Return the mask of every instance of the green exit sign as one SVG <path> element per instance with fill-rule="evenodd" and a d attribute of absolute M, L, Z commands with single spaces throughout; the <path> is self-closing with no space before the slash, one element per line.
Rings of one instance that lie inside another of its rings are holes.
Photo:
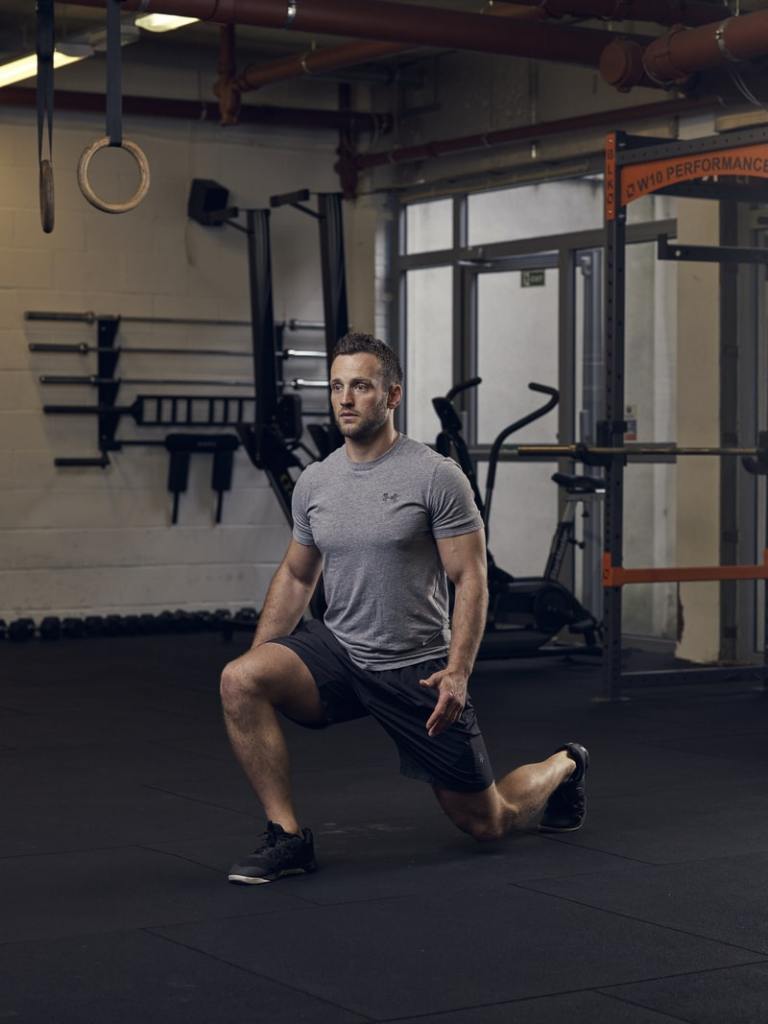
<path fill-rule="evenodd" d="M 521 287 L 534 287 L 545 286 L 545 270 L 523 270 L 521 273 Z"/>

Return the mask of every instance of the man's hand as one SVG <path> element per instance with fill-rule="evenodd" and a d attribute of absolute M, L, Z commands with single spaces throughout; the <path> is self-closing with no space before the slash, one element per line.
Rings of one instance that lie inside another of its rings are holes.
<path fill-rule="evenodd" d="M 427 733 L 430 737 L 438 735 L 446 729 L 460 717 L 466 701 L 468 678 L 464 673 L 452 670 L 446 668 L 435 673 L 426 679 L 418 681 L 421 686 L 432 688 L 437 690 L 439 694 L 436 706 L 426 724 Z"/>

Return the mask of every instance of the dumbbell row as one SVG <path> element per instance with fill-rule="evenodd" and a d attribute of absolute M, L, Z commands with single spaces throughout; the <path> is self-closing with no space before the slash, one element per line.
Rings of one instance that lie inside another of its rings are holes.
<path fill-rule="evenodd" d="M 260 614 L 254 607 L 243 607 L 233 614 L 229 609 L 218 609 L 214 611 L 164 611 L 159 614 L 88 616 L 82 618 L 50 616 L 43 618 L 38 625 L 33 618 L 19 618 L 7 624 L 0 618 L 0 639 L 6 639 L 12 642 L 22 642 L 35 639 L 56 640 L 63 638 L 82 638 L 175 633 L 218 632 L 228 635 L 239 629 L 254 629 Z"/>

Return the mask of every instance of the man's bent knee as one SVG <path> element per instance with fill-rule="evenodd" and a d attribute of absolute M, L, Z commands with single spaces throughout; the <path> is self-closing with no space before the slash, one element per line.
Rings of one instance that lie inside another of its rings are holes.
<path fill-rule="evenodd" d="M 251 709 L 263 702 L 273 706 L 295 721 L 312 726 L 325 724 L 325 714 L 314 679 L 306 666 L 296 653 L 281 645 L 268 643 L 246 653 L 225 666 L 221 676 L 220 693 L 225 712 L 235 714 L 245 708 Z"/>
<path fill-rule="evenodd" d="M 260 674 L 251 659 L 244 656 L 227 664 L 222 672 L 220 682 L 220 695 L 225 708 L 237 707 L 246 701 L 263 696 L 263 688 L 260 684 Z"/>

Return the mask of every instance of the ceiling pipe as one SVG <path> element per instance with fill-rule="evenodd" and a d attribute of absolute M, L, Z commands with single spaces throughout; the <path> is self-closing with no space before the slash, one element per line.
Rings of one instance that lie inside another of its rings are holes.
<path fill-rule="evenodd" d="M 317 50 L 312 50 L 300 55 L 294 55 L 264 64 L 248 66 L 232 80 L 232 87 L 242 93 L 285 80 L 340 70 L 385 57 L 413 51 L 413 46 L 382 42 L 364 42 Z M 491 7 L 486 13 L 499 17 L 533 21 L 545 19 L 546 15 L 542 8 L 512 4 Z"/>
<path fill-rule="evenodd" d="M 390 131 L 392 127 L 391 115 L 360 112 L 286 107 L 267 105 L 243 105 L 240 118 L 241 122 L 292 128 L 335 131 L 348 130 L 377 133 Z M 175 118 L 218 124 L 219 108 L 216 103 L 128 95 L 123 97 L 123 113 L 137 116 Z M 56 110 L 105 114 L 105 94 L 63 90 L 56 89 Z M 0 89 L 0 106 L 35 108 L 36 103 L 36 91 L 30 88 L 8 87 Z"/>
<path fill-rule="evenodd" d="M 473 135 L 435 141 L 418 146 L 397 148 L 382 152 L 361 154 L 354 158 L 354 165 L 359 172 L 379 166 L 408 163 L 508 145 L 540 140 L 545 137 L 578 132 L 600 127 L 670 117 L 722 108 L 718 98 L 708 97 L 694 100 L 688 99 L 667 101 L 626 108 L 616 108 L 580 116 Z"/>
<path fill-rule="evenodd" d="M 600 65 L 601 76 L 609 83 L 622 90 L 627 90 L 637 85 L 683 85 L 696 73 L 724 67 L 757 58 L 768 56 L 768 9 L 730 18 L 717 23 L 696 28 L 676 27 L 644 48 L 630 40 L 614 39 L 604 52 Z"/>
<path fill-rule="evenodd" d="M 213 87 L 214 94 L 219 98 L 220 122 L 222 126 L 236 125 L 239 121 L 242 93 L 279 81 L 359 64 L 368 60 L 401 52 L 406 49 L 398 44 L 372 42 L 352 44 L 322 51 L 311 51 L 307 54 L 289 57 L 262 65 L 250 66 L 238 75 L 235 64 L 235 25 L 222 25 L 220 31 L 220 44 L 218 66 L 218 78 Z"/>
<path fill-rule="evenodd" d="M 235 31 L 235 25 L 223 25 L 220 29 L 220 39 L 217 69 L 218 77 L 213 86 L 213 91 L 219 100 L 220 122 L 222 126 L 238 124 L 241 106 L 240 92 L 234 88 L 234 77 L 236 72 Z"/>
<path fill-rule="evenodd" d="M 241 92 L 253 90 L 278 81 L 343 69 L 380 58 L 405 52 L 413 48 L 397 44 L 382 42 L 350 43 L 349 44 L 327 49 L 309 51 L 301 55 L 287 57 L 264 64 L 248 66 L 234 78 L 233 86 Z"/>
<path fill-rule="evenodd" d="M 164 13 L 192 17 L 224 24 L 231 23 L 415 45 L 484 52 L 574 64 L 598 68 L 601 53 L 614 37 L 610 31 L 548 26 L 543 23 L 501 19 L 446 9 L 399 3 L 394 0 L 126 0 L 120 7 L 125 12 L 141 9 L 143 13 Z M 81 6 L 104 8 L 107 0 L 77 0 Z"/>
<path fill-rule="evenodd" d="M 591 17 L 614 21 L 628 20 L 652 22 L 664 25 L 678 25 L 699 26 L 728 18 L 731 12 L 726 4 L 715 5 L 697 0 L 515 0 L 516 5 L 530 5 L 548 17 L 555 18 L 566 16 Z"/>

